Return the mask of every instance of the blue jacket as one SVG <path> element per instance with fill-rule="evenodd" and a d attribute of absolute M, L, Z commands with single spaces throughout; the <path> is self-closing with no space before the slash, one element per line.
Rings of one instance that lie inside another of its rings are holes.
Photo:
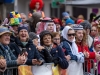
<path fill-rule="evenodd" d="M 71 56 L 71 60 L 73 60 L 77 61 L 77 56 L 72 54 L 69 44 L 71 45 L 71 42 L 66 41 L 68 40 L 63 40 L 62 44 L 63 43 L 62 49 L 63 47 L 66 51 L 65 52 L 65 56 L 66 54 Z"/>
<path fill-rule="evenodd" d="M 6 58 L 7 67 L 13 67 L 17 66 L 16 58 L 9 47 L 10 46 L 5 46 L 0 43 L 0 56 L 4 57 L 5 60 Z M 4 73 L 4 75 L 11 75 L 12 74 L 12 70 L 6 70 Z M 0 75 L 3 75 L 1 72 Z"/>
<path fill-rule="evenodd" d="M 15 56 L 18 57 L 18 56 L 21 52 L 22 47 L 23 48 L 26 48 L 27 54 L 28 52 L 28 56 L 27 59 L 28 57 L 26 64 L 28 65 L 32 65 L 32 59 L 35 59 L 42 60 L 42 59 L 39 54 L 36 48 L 33 44 L 32 40 L 29 39 L 27 44 L 26 45 L 25 47 L 18 38 L 16 38 L 14 43 L 12 43 L 9 45 Z"/>
<path fill-rule="evenodd" d="M 61 48 L 60 46 L 55 46 L 57 47 L 52 48 L 50 52 L 53 58 L 57 57 L 58 59 L 59 57 L 59 63 L 58 61 L 59 66 L 63 69 L 67 69 L 69 64 L 68 63 Z"/>

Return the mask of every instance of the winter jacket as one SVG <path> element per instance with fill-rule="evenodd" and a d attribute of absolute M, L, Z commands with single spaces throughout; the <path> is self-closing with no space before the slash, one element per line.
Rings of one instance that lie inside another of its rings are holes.
<path fill-rule="evenodd" d="M 90 72 L 90 69 L 92 68 L 92 64 L 91 61 L 89 59 L 95 59 L 95 52 L 90 52 L 89 49 L 87 45 L 84 45 L 84 46 L 81 43 L 77 43 L 77 46 L 78 46 L 78 52 L 83 52 L 86 51 L 89 52 L 89 58 L 86 58 L 87 61 L 85 62 L 85 65 L 86 67 L 85 67 L 87 71 Z M 88 68 L 87 68 L 88 67 Z"/>
<path fill-rule="evenodd" d="M 6 59 L 7 67 L 13 67 L 17 66 L 16 58 L 9 47 L 10 46 L 5 46 L 0 43 L 0 56 L 1 56 L 5 57 L 3 58 Z M 12 70 L 6 70 L 4 73 L 4 75 L 8 75 L 6 74 L 10 75 L 12 72 Z M 1 75 L 1 74 L 0 73 L 0 75 Z"/>
<path fill-rule="evenodd" d="M 69 64 L 68 63 L 65 58 L 64 55 L 63 51 L 62 51 L 61 47 L 57 46 L 58 45 L 53 45 L 53 47 L 50 52 L 54 60 L 53 62 L 56 63 L 57 61 L 55 61 L 58 57 L 58 61 L 57 65 L 58 63 L 59 65 L 62 69 L 67 69 Z"/>
<path fill-rule="evenodd" d="M 64 40 L 62 41 L 63 44 L 62 46 L 63 49 L 67 50 L 64 52 L 65 53 L 65 55 L 70 55 L 71 56 L 71 60 L 75 60 L 76 61 L 78 60 L 77 56 L 72 54 L 69 44 L 71 45 L 71 42 L 68 41 L 67 40 Z M 68 44 L 68 43 L 70 43 Z"/>
<path fill-rule="evenodd" d="M 25 47 L 20 40 L 18 39 L 20 38 L 16 38 L 14 43 L 12 43 L 9 45 L 13 52 L 16 57 L 19 57 L 17 56 L 21 53 L 22 49 L 22 48 L 26 48 L 26 50 L 28 54 L 27 59 L 28 57 L 26 64 L 28 65 L 32 65 L 32 59 L 35 59 L 42 60 L 42 59 L 39 54 L 39 53 L 36 48 L 33 44 L 32 40 L 29 39 L 27 44 L 26 45 Z"/>
<path fill-rule="evenodd" d="M 51 63 L 52 61 L 52 57 L 50 53 L 47 49 L 43 49 L 42 51 L 38 51 L 40 55 L 45 61 L 45 63 Z"/>

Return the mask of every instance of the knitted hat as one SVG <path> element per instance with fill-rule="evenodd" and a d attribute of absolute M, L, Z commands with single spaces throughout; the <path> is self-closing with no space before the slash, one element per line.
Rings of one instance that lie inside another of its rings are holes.
<path fill-rule="evenodd" d="M 100 38 L 99 37 L 95 37 L 97 38 L 94 38 L 94 47 L 98 44 L 100 44 Z"/>
<path fill-rule="evenodd" d="M 82 25 L 84 29 L 91 29 L 91 23 L 90 25 L 89 21 L 86 20 L 83 22 L 79 24 Z"/>
<path fill-rule="evenodd" d="M 1 26 L 0 27 L 0 36 L 6 33 L 12 34 L 11 33 L 7 27 Z"/>
<path fill-rule="evenodd" d="M 33 40 L 39 37 L 33 32 L 30 32 L 29 35 L 30 39 Z"/>
<path fill-rule="evenodd" d="M 73 20 L 69 18 L 69 19 L 66 20 L 66 25 L 70 24 L 74 24 L 74 20 Z"/>
<path fill-rule="evenodd" d="M 39 36 L 40 36 L 40 44 L 43 45 L 43 41 L 42 43 L 43 40 L 43 37 L 48 34 L 51 35 L 52 39 L 54 37 L 52 35 L 49 31 L 45 30 L 41 32 Z"/>
<path fill-rule="evenodd" d="M 63 12 L 62 15 L 63 17 L 68 16 L 69 18 L 69 14 L 67 12 Z"/>
<path fill-rule="evenodd" d="M 73 29 L 76 30 L 83 30 L 83 26 L 81 25 L 76 24 L 76 25 L 73 26 Z"/>
<path fill-rule="evenodd" d="M 25 29 L 28 31 L 28 27 L 23 25 L 23 26 L 18 27 L 18 32 L 19 34 L 20 30 Z"/>

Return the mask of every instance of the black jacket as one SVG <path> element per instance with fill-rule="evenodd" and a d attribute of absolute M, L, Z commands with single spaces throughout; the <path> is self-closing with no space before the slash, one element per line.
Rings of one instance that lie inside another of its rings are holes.
<path fill-rule="evenodd" d="M 27 59 L 28 57 L 26 64 L 28 65 L 32 65 L 32 59 L 34 59 L 43 60 L 40 55 L 36 48 L 33 44 L 32 40 L 29 39 L 27 44 L 26 45 L 25 47 L 17 37 L 15 40 L 15 42 L 14 42 L 9 45 L 15 56 L 18 57 L 18 56 L 21 52 L 22 47 L 23 48 L 26 48 L 26 50 L 28 54 Z"/>

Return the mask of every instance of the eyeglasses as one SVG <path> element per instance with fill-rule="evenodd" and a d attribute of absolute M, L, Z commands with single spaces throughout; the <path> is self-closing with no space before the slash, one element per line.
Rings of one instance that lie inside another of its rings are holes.
<path fill-rule="evenodd" d="M 54 40 L 60 40 L 60 38 L 54 38 Z"/>
<path fill-rule="evenodd" d="M 73 34 L 66 34 L 70 37 L 71 36 L 75 36 L 75 33 L 71 33 Z"/>

